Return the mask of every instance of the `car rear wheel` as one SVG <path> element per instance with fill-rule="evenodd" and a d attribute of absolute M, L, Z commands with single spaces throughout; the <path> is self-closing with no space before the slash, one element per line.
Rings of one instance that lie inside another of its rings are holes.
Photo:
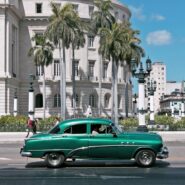
<path fill-rule="evenodd" d="M 156 160 L 156 156 L 154 152 L 150 150 L 140 150 L 136 155 L 135 159 L 137 164 L 140 166 L 144 167 L 148 167 L 153 165 L 154 164 Z"/>
<path fill-rule="evenodd" d="M 59 167 L 63 164 L 65 159 L 64 155 L 60 153 L 52 152 L 53 153 L 48 153 L 46 156 L 45 160 L 48 167 L 55 168 Z"/>

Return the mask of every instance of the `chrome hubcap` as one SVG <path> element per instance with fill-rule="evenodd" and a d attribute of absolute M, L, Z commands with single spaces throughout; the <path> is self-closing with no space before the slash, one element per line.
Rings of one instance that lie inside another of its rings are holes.
<path fill-rule="evenodd" d="M 146 152 L 143 152 L 141 155 L 140 160 L 143 164 L 148 165 L 152 162 L 152 155 L 151 157 L 150 153 Z"/>
<path fill-rule="evenodd" d="M 56 153 L 51 153 L 50 155 L 49 153 L 48 159 L 49 163 L 55 166 L 56 165 L 60 162 L 60 155 Z"/>

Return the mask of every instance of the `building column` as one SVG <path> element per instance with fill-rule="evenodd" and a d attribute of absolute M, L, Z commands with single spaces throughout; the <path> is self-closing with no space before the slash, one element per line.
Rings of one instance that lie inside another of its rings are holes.
<path fill-rule="evenodd" d="M 29 95 L 28 100 L 28 118 L 29 116 L 31 120 L 34 120 L 34 94 L 33 83 L 34 77 L 35 79 L 34 75 L 30 75 L 30 83 L 29 92 L 28 97 Z"/>
<path fill-rule="evenodd" d="M 14 107 L 13 112 L 14 116 L 17 116 L 18 110 L 18 101 L 17 92 L 15 90 L 14 99 L 14 105 L 13 109 Z"/>
<path fill-rule="evenodd" d="M 138 101 L 139 103 L 138 107 L 139 111 L 138 109 L 139 115 L 138 113 L 139 117 L 139 127 L 146 127 L 145 118 L 145 110 L 144 101 L 145 103 L 144 99 L 145 95 L 144 88 L 144 83 L 139 82 L 139 94 L 138 92 L 139 97 Z"/>
<path fill-rule="evenodd" d="M 150 95 L 150 124 L 154 124 L 154 95 Z"/>

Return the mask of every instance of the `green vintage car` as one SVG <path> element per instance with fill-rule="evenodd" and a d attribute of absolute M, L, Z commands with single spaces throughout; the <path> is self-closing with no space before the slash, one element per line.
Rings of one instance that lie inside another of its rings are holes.
<path fill-rule="evenodd" d="M 73 160 L 81 158 L 86 159 L 103 159 L 107 160 L 122 159 L 135 159 L 136 163 L 140 166 L 146 167 L 151 166 L 155 163 L 157 157 L 161 159 L 168 157 L 168 150 L 163 144 L 162 138 L 158 135 L 154 133 L 136 132 L 122 132 L 119 127 L 113 124 L 111 120 L 105 119 L 86 118 L 84 119 L 78 119 L 66 120 L 53 127 L 49 132 L 45 133 L 40 133 L 33 136 L 25 140 L 25 144 L 21 150 L 21 155 L 25 157 L 40 158 L 44 158 L 48 167 L 58 167 L 62 166 L 65 160 L 69 158 L 73 159 Z"/>

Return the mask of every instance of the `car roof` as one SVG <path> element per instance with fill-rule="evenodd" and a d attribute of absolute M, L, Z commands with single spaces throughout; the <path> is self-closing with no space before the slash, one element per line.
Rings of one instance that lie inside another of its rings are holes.
<path fill-rule="evenodd" d="M 94 123 L 95 124 L 99 124 L 97 123 L 101 124 L 105 124 L 109 125 L 113 122 L 111 120 L 103 118 L 80 118 L 76 119 L 70 119 L 63 121 L 62 120 L 59 124 L 64 126 L 65 125 L 70 125 L 83 123 L 90 124 Z"/>

